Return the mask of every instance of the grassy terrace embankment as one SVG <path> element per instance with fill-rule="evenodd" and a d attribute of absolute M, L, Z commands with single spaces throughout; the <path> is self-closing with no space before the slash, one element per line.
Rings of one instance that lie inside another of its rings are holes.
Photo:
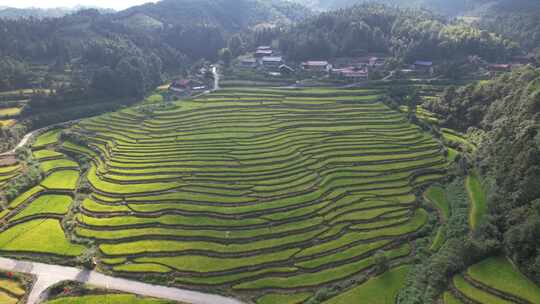
<path fill-rule="evenodd" d="M 3 224 L 0 231 L 0 252 L 5 255 L 14 256 L 37 256 L 64 262 L 81 254 L 85 250 L 84 246 L 71 243 L 67 237 L 61 222 L 71 207 L 78 183 L 80 173 L 78 164 L 60 152 L 52 150 L 58 143 L 60 130 L 52 130 L 37 137 L 36 142 L 33 146 L 33 154 L 35 158 L 41 161 L 41 168 L 45 176 L 41 183 L 26 191 L 7 204 L 7 208 L 0 213 L 0 220 Z"/>
<path fill-rule="evenodd" d="M 463 303 L 467 303 L 471 301 L 475 303 L 490 304 L 495 303 L 540 303 L 540 288 L 537 286 L 519 271 L 507 258 L 501 256 L 486 259 L 470 267 L 462 274 L 456 275 L 453 280 L 452 291 L 444 294 L 444 304 Z"/>

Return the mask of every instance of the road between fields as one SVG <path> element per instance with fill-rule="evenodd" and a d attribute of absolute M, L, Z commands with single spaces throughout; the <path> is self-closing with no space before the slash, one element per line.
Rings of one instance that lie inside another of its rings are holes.
<path fill-rule="evenodd" d="M 245 304 L 235 299 L 217 295 L 182 289 L 149 284 L 136 281 L 108 276 L 94 271 L 82 270 L 74 267 L 70 267 L 40 263 L 10 259 L 6 258 L 0 258 L 0 269 L 9 271 L 35 275 L 37 279 L 29 295 L 27 304 L 32 304 L 39 303 L 46 298 L 45 290 L 52 285 L 62 281 L 75 281 L 107 289 L 170 300 L 193 304 Z"/>

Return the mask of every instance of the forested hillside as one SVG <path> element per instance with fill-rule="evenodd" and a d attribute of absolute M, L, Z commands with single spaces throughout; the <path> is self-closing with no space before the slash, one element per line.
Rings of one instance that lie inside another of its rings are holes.
<path fill-rule="evenodd" d="M 24 8 L 0 7 L 0 18 L 10 19 L 31 18 L 36 18 L 40 19 L 45 18 L 55 18 L 62 17 L 66 15 L 71 14 L 83 9 L 88 9 L 84 7 L 64 8 L 51 8 L 47 9 L 39 8 Z M 101 12 L 105 13 L 109 12 L 110 13 L 115 12 L 110 9 L 99 9 Z"/>
<path fill-rule="evenodd" d="M 329 10 L 349 7 L 355 5 L 369 2 L 374 3 L 378 3 L 405 8 L 416 8 L 429 9 L 436 13 L 451 17 L 456 17 L 465 16 L 470 20 L 480 25 L 483 29 L 500 34 L 519 42 L 522 46 L 531 50 L 540 47 L 540 18 L 537 17 L 540 10 L 540 3 L 536 0 L 425 0 L 317 0 L 296 0 L 296 2 L 301 3 L 307 6 L 321 10 Z"/>
<path fill-rule="evenodd" d="M 538 242 L 540 234 L 540 189 L 537 184 L 540 179 L 540 70 L 528 66 L 490 81 L 472 84 L 463 88 L 447 90 L 442 98 L 429 104 L 429 108 L 445 117 L 443 125 L 460 130 L 473 132 L 477 127 L 482 135 L 478 136 L 479 148 L 474 161 L 484 175 L 495 179 L 495 186 L 488 199 L 489 205 L 490 221 L 480 228 L 479 237 L 490 241 L 492 246 L 499 247 L 517 262 L 524 271 L 540 282 L 540 246 Z"/>
<path fill-rule="evenodd" d="M 491 2 L 494 0 L 451 0 L 453 1 L 445 0 L 295 0 L 298 2 L 312 7 L 316 7 L 320 9 L 333 9 L 346 7 L 369 2 L 411 8 L 425 8 L 433 10 L 439 13 L 450 15 L 458 15 L 463 12 L 473 9 L 483 4 Z"/>
<path fill-rule="evenodd" d="M 4 73 L 0 77 L 0 89 L 18 89 L 28 76 L 26 64 L 34 62 L 47 62 L 57 64 L 58 69 L 63 69 L 65 64 L 76 63 L 91 71 L 103 66 L 109 69 L 117 76 L 122 76 L 122 69 L 134 68 L 143 74 L 141 78 L 124 80 L 131 83 L 135 80 L 139 82 L 135 86 L 143 89 L 160 81 L 156 76 L 161 74 L 161 67 L 176 71 L 187 67 L 187 62 L 193 62 L 201 58 L 212 60 L 216 59 L 218 50 L 225 46 L 230 35 L 235 32 L 260 23 L 290 22 L 298 20 L 307 13 L 306 9 L 298 5 L 277 1 L 271 4 L 262 1 L 250 0 L 235 1 L 229 0 L 166 0 L 158 3 L 138 6 L 116 14 L 103 14 L 95 10 L 85 10 L 61 18 L 0 20 L 0 40 L 13 42 L 0 45 Z"/>
<path fill-rule="evenodd" d="M 535 0 L 501 0 L 482 13 L 480 21 L 481 26 L 487 29 L 504 35 L 520 43 L 522 47 L 532 50 L 540 47 L 540 18 L 538 18 L 540 11 L 540 2 Z"/>
<path fill-rule="evenodd" d="M 469 55 L 478 55 L 487 60 L 504 60 L 518 53 L 517 45 L 505 38 L 477 28 L 461 22 L 449 22 L 444 19 L 426 11 L 416 10 L 405 10 L 377 4 L 366 4 L 320 14 L 299 24 L 284 35 L 280 41 L 280 45 L 284 53 L 295 59 L 323 58 L 339 56 L 351 56 L 368 52 L 378 52 L 391 53 L 396 59 L 408 62 L 421 59 L 432 60 L 463 58 Z"/>
<path fill-rule="evenodd" d="M 271 3 L 255 0 L 166 0 L 158 3 L 139 6 L 117 13 L 103 13 L 94 9 L 83 10 L 60 18 L 34 18 L 0 19 L 0 40 L 7 42 L 0 45 L 0 91 L 11 91 L 2 99 L 6 101 L 26 100 L 20 119 L 24 124 L 17 131 L 8 128 L 2 132 L 13 142 L 28 129 L 33 129 L 54 123 L 102 113 L 139 100 L 142 96 L 162 83 L 165 78 L 185 73 L 200 60 L 216 61 L 219 50 L 227 46 L 229 40 L 235 33 L 262 24 L 267 27 L 294 22 L 308 14 L 308 10 L 299 5 L 277 0 Z M 22 94 L 23 90 L 30 93 Z"/>

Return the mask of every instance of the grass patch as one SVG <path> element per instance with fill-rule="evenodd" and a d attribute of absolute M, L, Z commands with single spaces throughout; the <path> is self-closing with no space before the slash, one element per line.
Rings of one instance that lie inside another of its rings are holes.
<path fill-rule="evenodd" d="M 369 304 L 394 304 L 399 291 L 403 286 L 409 269 L 408 265 L 392 269 L 379 276 L 374 278 L 359 286 L 349 290 L 342 294 L 325 302 L 325 304 L 340 304 L 361 303 L 367 299 L 369 299 Z"/>
<path fill-rule="evenodd" d="M 445 292 L 443 295 L 443 300 L 444 304 L 463 304 L 463 302 L 456 297 L 450 292 Z"/>
<path fill-rule="evenodd" d="M 63 215 L 67 213 L 72 202 L 72 198 L 70 196 L 62 195 L 43 195 L 31 202 L 31 204 L 20 212 L 14 217 L 9 220 L 13 221 L 18 220 L 26 217 L 31 216 L 42 214 L 50 214 Z"/>
<path fill-rule="evenodd" d="M 478 175 L 476 172 L 472 172 L 465 180 L 467 192 L 469 196 L 470 205 L 469 222 L 470 220 L 471 229 L 475 229 L 481 222 L 483 218 L 486 214 L 488 210 L 486 195 Z"/>
<path fill-rule="evenodd" d="M 40 253 L 51 254 L 74 257 L 80 255 L 85 250 L 85 246 L 71 244 L 66 238 L 58 220 L 52 219 L 39 219 L 23 223 L 10 228 L 0 234 L 0 245 L 1 251 L 10 251 L 34 253 Z"/>
<path fill-rule="evenodd" d="M 11 108 L 1 108 L 0 111 L 0 116 L 16 116 L 20 114 L 21 110 L 21 108 L 13 107 Z"/>
<path fill-rule="evenodd" d="M 369 267 L 373 266 L 374 262 L 373 256 L 365 259 L 340 266 L 327 269 L 313 273 L 306 273 L 285 277 L 270 277 L 249 282 L 237 285 L 232 288 L 242 290 L 269 289 L 275 288 L 280 289 L 298 288 L 303 287 L 316 286 L 320 284 L 326 283 L 345 278 L 355 274 Z M 386 254 L 389 259 L 409 254 L 410 247 L 406 246 L 403 246 L 397 249 L 389 251 Z"/>
<path fill-rule="evenodd" d="M 42 181 L 41 186 L 48 189 L 61 190 L 68 190 L 73 191 L 76 187 L 79 179 L 79 175 L 80 175 L 79 171 L 71 170 L 64 170 L 62 171 L 58 171 L 54 172 Z"/>
<path fill-rule="evenodd" d="M 26 201 L 31 197 L 45 190 L 44 188 L 40 186 L 36 186 L 25 192 L 17 197 L 9 204 L 9 208 L 12 209 L 16 208 L 20 205 Z"/>
<path fill-rule="evenodd" d="M 299 304 L 303 303 L 306 300 L 313 294 L 309 293 L 303 293 L 287 294 L 271 293 L 263 296 L 257 299 L 257 304 Z"/>
<path fill-rule="evenodd" d="M 161 265 L 153 263 L 128 263 L 130 264 L 125 264 L 112 267 L 114 271 L 130 272 L 143 273 L 167 273 L 171 271 L 171 269 L 170 268 L 163 265 Z"/>
<path fill-rule="evenodd" d="M 54 169 L 58 170 L 59 169 L 77 169 L 79 165 L 75 162 L 67 159 L 56 159 L 58 160 L 53 160 L 41 162 L 40 166 L 41 170 L 47 173 Z"/>
<path fill-rule="evenodd" d="M 167 257 L 146 257 L 137 259 L 134 261 L 141 263 L 155 263 L 165 265 L 180 271 L 203 272 L 211 272 L 224 271 L 241 267 L 252 266 L 264 263 L 275 262 L 286 262 L 295 253 L 299 251 L 298 249 L 291 249 L 268 254 L 263 254 L 250 257 L 230 258 L 220 258 L 201 256 L 189 256 Z"/>
<path fill-rule="evenodd" d="M 526 300 L 532 303 L 540 303 L 540 288 L 530 280 L 511 264 L 509 260 L 502 256 L 497 257 L 492 257 L 485 260 L 470 267 L 467 272 L 472 278 L 490 287 Z"/>
<path fill-rule="evenodd" d="M 463 294 L 467 297 L 479 303 L 500 304 L 511 304 L 512 302 L 505 300 L 494 295 L 477 288 L 467 282 L 462 275 L 456 275 L 453 279 L 453 283 L 456 288 Z"/>
<path fill-rule="evenodd" d="M 60 137 L 60 134 L 61 130 L 59 129 L 53 129 L 42 134 L 37 137 L 35 142 L 32 147 L 41 147 L 53 144 L 58 142 Z"/>
<path fill-rule="evenodd" d="M 63 154 L 52 150 L 42 149 L 43 150 L 34 151 L 33 154 L 34 158 L 38 159 L 39 160 L 46 158 L 58 158 L 63 157 Z"/>
<path fill-rule="evenodd" d="M 442 217 L 443 221 L 447 221 L 450 215 L 450 207 L 448 201 L 446 197 L 445 190 L 440 186 L 432 186 L 428 188 L 424 194 L 424 196 L 440 210 Z"/>

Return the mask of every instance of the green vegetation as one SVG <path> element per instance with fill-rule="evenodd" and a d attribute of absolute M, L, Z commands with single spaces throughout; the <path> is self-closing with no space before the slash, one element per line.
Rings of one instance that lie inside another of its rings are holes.
<path fill-rule="evenodd" d="M 540 159 L 531 155 L 540 155 L 540 144 L 538 140 L 538 99 L 540 88 L 540 71 L 532 66 L 523 66 L 489 80 L 476 82 L 460 88 L 447 88 L 439 99 L 430 101 L 423 104 L 431 111 L 443 117 L 442 126 L 462 133 L 467 132 L 467 138 L 473 139 L 480 148 L 461 159 L 457 168 L 463 172 L 473 172 L 466 182 L 473 210 L 468 219 L 475 230 L 473 235 L 475 244 L 471 251 L 482 249 L 481 256 L 491 256 L 503 252 L 530 278 L 536 283 L 540 282 L 540 249 L 538 227 L 540 223 L 540 213 L 539 209 L 540 189 L 537 184 L 540 179 Z M 505 1 L 510 9 L 514 1 Z M 463 271 L 466 265 L 462 265 L 458 270 Z M 522 21 L 515 20 L 513 27 Z"/>
<path fill-rule="evenodd" d="M 373 89 L 357 89 L 343 90 L 327 88 L 293 90 L 249 88 L 227 88 L 190 101 L 183 101 L 158 110 L 126 110 L 81 121 L 63 133 L 66 139 L 60 147 L 91 161 L 81 183 L 90 194 L 81 203 L 82 213 L 74 214 L 73 231 L 78 238 L 92 240 L 102 255 L 101 268 L 112 272 L 134 275 L 150 274 L 163 280 L 176 272 L 187 273 L 175 279 L 178 284 L 255 291 L 258 301 L 301 301 L 319 287 L 345 281 L 352 276 L 360 275 L 378 266 L 377 252 L 384 251 L 389 260 L 407 257 L 412 251 L 404 236 L 413 241 L 429 221 L 429 213 L 415 205 L 414 187 L 440 177 L 448 165 L 439 144 L 376 99 L 380 91 Z M 306 287 L 302 299 L 285 294 L 269 294 L 269 288 L 286 289 Z M 61 180 L 54 175 L 71 171 L 61 170 L 53 173 L 41 184 L 47 188 Z"/>
<path fill-rule="evenodd" d="M 443 298 L 444 304 L 462 304 L 464 303 L 457 298 L 451 293 L 450 292 L 446 292 L 443 294 Z"/>
<path fill-rule="evenodd" d="M 6 230 L 0 234 L 0 250 L 6 252 L 12 251 L 17 252 L 39 253 L 73 257 L 80 255 L 84 250 L 84 246 L 71 244 L 66 238 L 59 221 L 54 219 L 38 219 L 19 224 Z"/>
<path fill-rule="evenodd" d="M 16 107 L 12 108 L 0 108 L 0 116 L 15 116 L 20 114 L 21 110 L 20 108 L 15 108 Z"/>
<path fill-rule="evenodd" d="M 444 190 L 442 187 L 438 186 L 430 186 L 426 191 L 424 195 L 431 202 L 440 210 L 442 217 L 443 221 L 447 221 L 450 215 L 450 207 L 448 202 L 445 196 Z"/>
<path fill-rule="evenodd" d="M 10 203 L 9 207 L 13 209 L 13 208 L 17 208 L 20 205 L 25 202 L 30 198 L 34 196 L 43 191 L 44 191 L 44 188 L 40 186 L 36 186 L 20 195 Z"/>
<path fill-rule="evenodd" d="M 62 171 L 58 171 L 54 172 L 42 181 L 41 186 L 48 189 L 63 190 L 75 190 L 79 177 L 80 172 L 73 170 L 64 170 Z"/>
<path fill-rule="evenodd" d="M 35 158 L 39 160 L 47 158 L 58 158 L 63 156 L 64 155 L 60 153 L 55 151 L 44 149 L 33 152 L 34 159 Z"/>
<path fill-rule="evenodd" d="M 271 293 L 261 297 L 257 299 L 257 304 L 273 304 L 277 303 L 286 304 L 297 304 L 304 303 L 305 300 L 311 296 L 311 293 L 307 293 L 285 294 Z"/>
<path fill-rule="evenodd" d="M 480 180 L 476 172 L 472 172 L 466 179 L 466 188 L 469 195 L 469 199 L 471 204 L 470 217 L 470 224 L 472 229 L 475 229 L 481 223 L 483 218 L 487 213 L 488 208 L 487 203 L 486 195 Z"/>
<path fill-rule="evenodd" d="M 54 160 L 46 161 L 41 163 L 40 168 L 46 173 L 47 173 L 53 170 L 64 169 L 77 169 L 79 165 L 75 162 L 67 159 L 56 159 L 58 160 Z"/>
<path fill-rule="evenodd" d="M 31 202 L 30 205 L 17 214 L 17 215 L 10 219 L 12 221 L 22 219 L 29 216 L 33 216 L 46 214 L 49 215 L 63 215 L 67 213 L 70 206 L 72 202 L 72 198 L 70 196 L 62 195 L 41 195 L 36 199 Z"/>
<path fill-rule="evenodd" d="M 409 268 L 405 266 L 403 266 L 388 271 L 377 277 L 371 279 L 357 287 L 347 291 L 340 295 L 323 303 L 332 304 L 339 304 L 358 303 L 367 299 L 369 299 L 369 303 L 378 304 L 391 304 L 395 302 L 398 291 L 402 288 Z"/>
<path fill-rule="evenodd" d="M 454 286 L 463 294 L 468 298 L 472 299 L 478 303 L 493 304 L 508 304 L 513 302 L 505 300 L 485 291 L 475 287 L 465 280 L 462 275 L 456 275 L 453 280 Z"/>
<path fill-rule="evenodd" d="M 91 249 L 78 244 L 92 244 L 99 251 L 98 268 L 118 274 L 142 276 L 160 282 L 174 277 L 174 282 L 196 288 L 210 286 L 225 290 L 250 291 L 259 303 L 297 303 L 305 301 L 321 287 L 330 288 L 335 284 L 346 284 L 353 277 L 361 277 L 382 265 L 381 259 L 406 261 L 412 250 L 411 242 L 430 229 L 428 212 L 414 203 L 416 187 L 443 176 L 447 165 L 439 143 L 378 100 L 380 89 L 341 89 L 323 88 L 294 90 L 247 88 L 229 88 L 191 100 L 154 108 L 148 106 L 124 110 L 84 120 L 57 134 L 47 132 L 38 138 L 36 146 L 51 149 L 35 149 L 32 154 L 41 161 L 40 167 L 47 175 L 40 185 L 16 198 L 3 215 L 8 228 L 0 234 L 0 250 L 12 254 L 35 254 L 45 258 L 82 259 Z M 49 301 L 107 301 L 97 295 L 65 296 Z M 149 102 L 161 103 L 157 96 L 151 96 Z M 78 198 L 75 208 L 72 196 Z"/>
<path fill-rule="evenodd" d="M 531 303 L 540 303 L 540 288 L 532 282 L 517 269 L 513 266 L 507 258 L 499 256 L 500 257 L 493 257 L 485 260 L 468 268 L 467 273 L 471 278 L 478 281 L 487 286 L 500 291 L 528 301 Z"/>
<path fill-rule="evenodd" d="M 35 147 L 41 147 L 53 144 L 58 142 L 60 135 L 61 130 L 59 129 L 54 129 L 49 131 L 48 131 L 38 136 L 33 145 Z"/>

